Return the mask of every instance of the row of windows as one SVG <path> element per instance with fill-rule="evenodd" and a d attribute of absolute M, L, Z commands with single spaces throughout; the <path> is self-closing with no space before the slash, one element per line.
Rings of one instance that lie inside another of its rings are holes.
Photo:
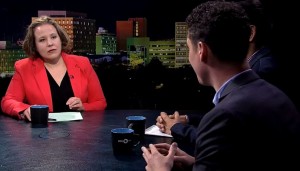
<path fill-rule="evenodd" d="M 55 19 L 56 22 L 61 25 L 68 24 L 73 24 L 73 20 L 67 20 L 63 19 L 65 20 Z"/>
<path fill-rule="evenodd" d="M 0 52 L 0 58 L 13 58 L 17 59 L 21 57 L 25 57 L 25 54 L 24 53 L 20 54 L 11 54 L 13 53 L 1 54 Z"/>
<path fill-rule="evenodd" d="M 160 60 L 165 61 L 175 61 L 175 57 L 174 56 L 172 57 L 159 57 Z"/>
<path fill-rule="evenodd" d="M 175 64 L 175 61 L 164 60 L 163 63 L 164 64 L 169 64 L 170 65 Z"/>
<path fill-rule="evenodd" d="M 182 56 L 186 57 L 187 55 L 187 53 L 183 52 L 176 52 L 176 58 L 178 56 Z"/>
<path fill-rule="evenodd" d="M 175 60 L 175 65 L 178 66 L 179 65 L 190 64 L 189 60 L 187 59 L 179 59 L 181 60 L 175 59 L 174 62 Z"/>
<path fill-rule="evenodd" d="M 180 47 L 182 48 L 176 48 L 176 51 L 188 51 L 188 48 L 184 47 Z"/>
<path fill-rule="evenodd" d="M 1 66 L 0 64 L 0 73 L 5 72 L 9 72 L 14 71 L 14 67 L 12 66 Z"/>
<path fill-rule="evenodd" d="M 176 23 L 177 24 L 176 27 L 177 30 L 186 30 L 187 29 L 187 25 L 186 24 L 182 24 L 180 25 Z"/>
<path fill-rule="evenodd" d="M 74 25 L 81 25 L 94 26 L 94 23 L 92 22 L 78 21 L 74 21 Z"/>
<path fill-rule="evenodd" d="M 186 41 L 187 43 L 186 39 L 177 39 L 176 41 L 175 39 L 176 46 L 180 43 L 181 44 L 185 44 L 186 46 Z"/>
<path fill-rule="evenodd" d="M 153 52 L 158 51 L 169 52 L 169 51 L 173 52 L 171 51 L 175 51 L 175 49 L 158 49 L 154 48 L 156 49 L 149 49 L 149 52 L 151 52 L 155 51 Z"/>
<path fill-rule="evenodd" d="M 149 53 L 149 56 L 151 56 L 162 55 L 160 56 L 170 55 L 174 56 L 176 54 L 174 53 Z"/>
<path fill-rule="evenodd" d="M 187 31 L 185 30 L 176 30 L 176 34 L 182 34 L 186 35 L 187 33 Z"/>
<path fill-rule="evenodd" d="M 114 40 L 101 40 L 100 43 L 103 44 L 116 44 L 116 41 Z"/>
<path fill-rule="evenodd" d="M 149 46 L 154 48 L 157 47 L 175 47 L 175 45 L 174 44 L 162 45 L 153 44 L 151 45 Z"/>
<path fill-rule="evenodd" d="M 179 38 L 180 39 L 181 38 L 185 40 L 186 42 L 187 35 L 185 34 L 177 34 L 175 35 L 177 40 Z"/>
<path fill-rule="evenodd" d="M 0 58 L 0 62 L 6 62 L 4 61 L 9 62 L 14 62 L 19 59 L 21 58 L 17 57 L 19 58 L 9 57 L 7 58 Z"/>
<path fill-rule="evenodd" d="M 0 62 L 0 66 L 9 66 L 7 65 L 13 66 L 15 62 L 16 61 L 9 61 L 11 62 L 3 61 L 5 62 L 1 61 Z"/>
<path fill-rule="evenodd" d="M 135 28 L 135 36 L 138 37 L 139 35 L 139 25 L 138 21 L 136 21 Z"/>
<path fill-rule="evenodd" d="M 116 38 L 112 37 L 101 37 L 101 40 L 107 40 L 116 41 Z"/>

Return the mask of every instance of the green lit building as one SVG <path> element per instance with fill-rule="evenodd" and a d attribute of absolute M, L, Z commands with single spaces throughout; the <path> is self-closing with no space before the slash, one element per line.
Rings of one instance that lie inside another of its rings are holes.
<path fill-rule="evenodd" d="M 132 38 L 127 38 L 127 53 L 129 61 L 129 64 L 134 67 L 141 64 L 146 64 L 150 62 L 148 58 L 148 52 L 149 44 L 150 40 L 149 37 L 130 37 Z"/>
<path fill-rule="evenodd" d="M 162 63 L 162 64 L 168 68 L 174 68 L 175 66 L 175 41 L 173 40 L 162 40 L 158 41 L 150 41 L 149 48 L 149 60 L 151 61 L 152 58 L 157 57 Z"/>
<path fill-rule="evenodd" d="M 116 40 L 116 36 L 114 34 L 108 33 L 107 32 L 107 31 L 100 27 L 98 30 L 98 33 L 96 33 L 96 55 L 107 54 L 115 54 L 117 53 L 117 49 L 116 47 L 117 45 Z"/>
<path fill-rule="evenodd" d="M 19 46 L 12 46 L 12 44 L 8 43 L 8 46 L 5 47 L 0 49 L 0 74 L 10 74 L 14 73 L 14 64 L 16 61 L 21 59 L 27 57 L 25 53 L 21 47 Z"/>

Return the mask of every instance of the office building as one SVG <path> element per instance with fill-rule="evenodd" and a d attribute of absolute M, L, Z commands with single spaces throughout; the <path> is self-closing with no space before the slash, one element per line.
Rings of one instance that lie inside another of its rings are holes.
<path fill-rule="evenodd" d="M 188 55 L 189 54 L 186 39 L 187 41 L 187 24 L 184 22 L 176 22 L 175 25 L 175 67 L 178 68 L 183 66 L 189 64 Z"/>
<path fill-rule="evenodd" d="M 168 68 L 174 68 L 175 66 L 175 41 L 173 40 L 160 40 L 158 41 L 150 41 L 149 48 L 149 61 L 154 58 L 158 58 L 162 63 L 162 64 Z"/>
<path fill-rule="evenodd" d="M 73 45 L 73 53 L 76 54 L 82 55 L 91 54 L 95 54 L 96 44 L 96 28 L 95 23 L 97 22 L 93 19 L 88 19 L 86 14 L 85 13 L 81 13 L 68 11 L 40 11 L 42 10 L 38 11 L 38 17 L 45 15 L 51 17 L 66 30 L 67 34 L 69 35 Z M 32 21 L 33 20 L 37 17 L 32 17 Z"/>
<path fill-rule="evenodd" d="M 149 41 L 150 41 L 149 37 L 132 37 L 127 39 L 127 53 L 129 60 L 130 65 L 134 67 L 141 64 L 144 65 L 147 63 L 148 63 L 148 53 Z"/>
<path fill-rule="evenodd" d="M 22 42 L 21 41 L 17 41 L 19 44 L 7 41 L 0 41 L 0 71 L 1 77 L 4 76 L 10 75 L 14 73 L 14 64 L 16 61 L 26 57 L 26 55 L 24 51 L 21 46 L 22 46 Z"/>
<path fill-rule="evenodd" d="M 136 37 L 147 37 L 147 19 L 145 18 L 130 18 L 126 21 L 116 21 L 116 28 L 117 46 L 117 51 L 126 51 L 127 49 L 127 44 L 126 46 L 127 40 L 127 38 Z"/>
<path fill-rule="evenodd" d="M 99 27 L 98 32 L 96 34 L 96 55 L 105 54 L 115 54 L 117 53 L 116 46 L 116 36 L 114 34 L 110 33 L 108 33 L 108 31 L 101 27 Z"/>

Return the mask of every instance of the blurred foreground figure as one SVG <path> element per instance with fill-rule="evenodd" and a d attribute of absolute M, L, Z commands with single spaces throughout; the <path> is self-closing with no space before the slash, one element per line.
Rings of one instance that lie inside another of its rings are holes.
<path fill-rule="evenodd" d="M 243 8 L 235 2 L 208 1 L 197 6 L 186 19 L 188 29 L 187 44 L 189 48 L 189 60 L 196 74 L 200 84 L 213 87 L 216 92 L 213 101 L 216 106 L 202 117 L 197 129 L 195 151 L 194 156 L 189 155 L 177 147 L 177 143 L 149 145 L 149 149 L 142 147 L 143 157 L 147 163 L 146 170 L 169 170 L 173 168 L 185 170 L 206 171 L 226 171 L 281 170 L 299 170 L 298 157 L 300 140 L 300 116 L 291 100 L 279 89 L 258 76 L 249 66 L 247 59 L 247 55 L 249 47 L 249 38 L 251 34 L 251 24 Z M 169 116 L 165 113 L 161 113 L 161 120 L 168 122 Z M 180 122 L 179 114 L 175 113 L 173 122 Z"/>

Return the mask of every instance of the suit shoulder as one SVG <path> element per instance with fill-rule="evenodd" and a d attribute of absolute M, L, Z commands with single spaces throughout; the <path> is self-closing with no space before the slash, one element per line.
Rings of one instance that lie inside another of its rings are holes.
<path fill-rule="evenodd" d="M 30 67 L 33 60 L 30 58 L 23 58 L 25 59 L 21 59 L 15 62 L 15 67 L 18 68 Z"/>
<path fill-rule="evenodd" d="M 84 56 L 74 55 L 68 55 L 68 58 L 70 58 L 74 61 L 78 62 L 79 63 L 85 62 L 89 62 L 89 61 L 88 57 Z"/>

